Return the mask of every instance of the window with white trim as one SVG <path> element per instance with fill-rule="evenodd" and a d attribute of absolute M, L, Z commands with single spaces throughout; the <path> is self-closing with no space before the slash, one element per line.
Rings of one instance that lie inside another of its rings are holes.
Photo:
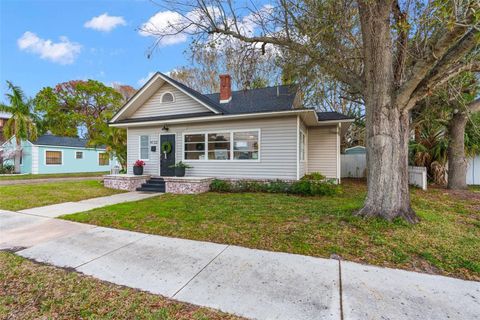
<path fill-rule="evenodd" d="M 76 159 L 83 159 L 83 152 L 81 151 L 76 151 L 75 158 Z"/>
<path fill-rule="evenodd" d="M 144 160 L 148 160 L 149 158 L 149 148 L 150 150 L 149 141 L 149 136 L 147 135 L 143 135 L 141 136 L 140 137 L 140 159 Z"/>
<path fill-rule="evenodd" d="M 208 160 L 229 160 L 231 151 L 230 140 L 231 142 L 230 132 L 224 133 L 212 133 L 208 134 Z"/>
<path fill-rule="evenodd" d="M 174 97 L 172 93 L 168 92 L 167 92 L 162 95 L 162 97 L 161 102 L 164 103 L 174 102 Z"/>
<path fill-rule="evenodd" d="M 258 160 L 259 150 L 259 131 L 243 131 L 241 132 L 233 132 L 233 158 L 236 160 Z"/>
<path fill-rule="evenodd" d="M 306 157 L 306 138 L 305 134 L 301 131 L 300 130 L 299 143 L 299 153 L 300 161 L 305 161 Z"/>
<path fill-rule="evenodd" d="M 100 152 L 99 154 L 98 152 L 98 158 L 99 166 L 108 166 L 109 164 L 110 157 L 109 157 L 108 153 L 104 152 Z"/>
<path fill-rule="evenodd" d="M 184 134 L 184 160 L 206 160 L 210 161 L 223 160 L 259 160 L 259 130 L 247 130 L 243 131 L 224 131 L 205 133 Z"/>
<path fill-rule="evenodd" d="M 60 151 L 46 151 L 45 154 L 45 161 L 46 165 L 62 165 L 62 152 Z"/>
<path fill-rule="evenodd" d="M 184 160 L 205 160 L 205 150 L 206 152 L 205 143 L 205 134 L 186 134 L 184 137 Z"/>

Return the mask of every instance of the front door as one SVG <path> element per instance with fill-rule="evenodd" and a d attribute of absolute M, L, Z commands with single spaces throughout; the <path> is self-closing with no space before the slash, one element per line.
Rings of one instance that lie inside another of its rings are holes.
<path fill-rule="evenodd" d="M 160 176 L 175 176 L 175 169 L 170 167 L 175 164 L 175 134 L 166 134 L 160 136 Z M 169 153 L 165 153 L 162 149 L 163 143 L 169 142 L 171 146 L 171 149 Z"/>

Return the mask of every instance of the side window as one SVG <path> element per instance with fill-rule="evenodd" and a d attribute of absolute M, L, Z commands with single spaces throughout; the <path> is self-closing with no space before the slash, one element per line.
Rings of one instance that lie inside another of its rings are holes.
<path fill-rule="evenodd" d="M 46 151 L 45 154 L 45 161 L 46 165 L 62 165 L 62 152 L 60 151 Z"/>
<path fill-rule="evenodd" d="M 83 152 L 81 151 L 77 151 L 75 155 L 75 159 L 83 159 Z"/>
<path fill-rule="evenodd" d="M 108 153 L 104 152 L 98 154 L 99 165 L 102 166 L 108 166 L 109 164 L 109 157 Z"/>
<path fill-rule="evenodd" d="M 144 135 L 140 136 L 140 159 L 144 160 L 148 160 L 149 158 L 149 136 L 147 135 Z"/>

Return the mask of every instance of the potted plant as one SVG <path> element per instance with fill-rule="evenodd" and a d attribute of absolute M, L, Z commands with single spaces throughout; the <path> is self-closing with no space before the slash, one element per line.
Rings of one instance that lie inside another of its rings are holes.
<path fill-rule="evenodd" d="M 174 168 L 175 170 L 175 176 L 177 177 L 181 177 L 185 176 L 185 169 L 187 168 L 191 168 L 193 167 L 189 165 L 185 163 L 184 164 L 181 160 L 174 165 L 170 166 L 170 168 Z"/>
<path fill-rule="evenodd" d="M 137 160 L 134 164 L 133 171 L 134 175 L 142 175 L 143 173 L 143 168 L 145 164 L 145 162 L 141 160 Z"/>

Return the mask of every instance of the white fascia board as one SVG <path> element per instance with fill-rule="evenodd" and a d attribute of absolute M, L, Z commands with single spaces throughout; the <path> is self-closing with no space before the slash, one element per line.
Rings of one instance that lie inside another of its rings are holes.
<path fill-rule="evenodd" d="M 136 95 L 125 104 L 122 108 L 110 121 L 113 122 L 117 120 L 121 115 L 125 113 L 140 96 L 144 94 L 147 89 L 154 84 L 155 81 L 159 78 L 163 80 L 176 88 L 180 91 L 196 101 L 208 109 L 216 114 L 221 114 L 218 110 L 212 108 L 194 96 L 192 95 L 176 84 L 172 82 L 167 78 L 164 77 L 161 73 L 157 72 L 157 73 L 153 75 L 150 79 L 140 90 Z"/>
<path fill-rule="evenodd" d="M 251 113 L 247 114 L 225 115 L 212 116 L 202 117 L 198 117 L 178 119 L 167 120 L 151 121 L 144 121 L 125 123 L 110 124 L 110 126 L 115 127 L 134 127 L 149 126 L 163 124 L 175 124 L 180 123 L 201 122 L 205 122 L 223 120 L 240 119 L 257 118 L 261 118 L 267 116 L 281 116 L 301 114 L 301 113 L 316 112 L 313 110 L 287 110 L 289 111 L 273 112 Z"/>

